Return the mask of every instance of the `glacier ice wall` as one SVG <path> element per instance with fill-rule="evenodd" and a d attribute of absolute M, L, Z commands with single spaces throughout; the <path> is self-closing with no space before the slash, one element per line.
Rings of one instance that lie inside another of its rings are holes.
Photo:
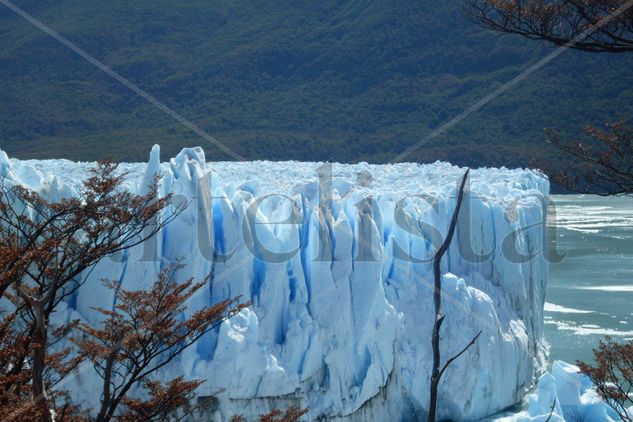
<path fill-rule="evenodd" d="M 55 317 L 62 320 L 76 316 L 98 324 L 92 306 L 113 306 L 113 294 L 98 283 L 102 278 L 120 280 L 126 289 L 148 286 L 161 268 L 182 258 L 187 265 L 177 277 L 203 279 L 210 275 L 208 286 L 190 300 L 188 312 L 238 294 L 254 304 L 199 341 L 167 369 L 165 376 L 181 375 L 205 379 L 200 393 L 206 396 L 223 389 L 208 410 L 208 418 L 227 419 L 231 414 L 256 415 L 270 408 L 297 404 L 311 408 L 309 418 L 325 417 L 352 420 L 415 420 L 425 415 L 432 358 L 430 337 L 433 323 L 432 251 L 442 240 L 456 202 L 456 189 L 464 170 L 446 163 L 381 165 L 284 162 L 206 162 L 201 148 L 185 149 L 169 162 L 161 163 L 158 146 L 153 148 L 148 164 L 122 164 L 119 170 L 127 172 L 126 188 L 142 192 L 156 172 L 162 173 L 161 194 L 175 193 L 175 199 L 189 206 L 155 238 L 118 256 L 100 262 L 82 289 L 66 303 L 67 309 Z M 544 228 L 549 183 L 542 176 L 528 170 L 480 169 L 471 172 L 469 188 L 452 246 L 442 261 L 444 321 L 441 345 L 443 359 L 459 351 L 480 329 L 482 334 L 477 343 L 448 369 L 440 386 L 438 417 L 468 421 L 492 414 L 520 401 L 542 370 L 545 356 L 542 316 L 547 275 Z M 92 164 L 62 160 L 24 161 L 10 159 L 0 150 L 0 172 L 13 181 L 30 187 L 53 199 L 78 194 Z M 89 391 L 93 379 L 88 372 L 79 377 L 82 391 Z"/>

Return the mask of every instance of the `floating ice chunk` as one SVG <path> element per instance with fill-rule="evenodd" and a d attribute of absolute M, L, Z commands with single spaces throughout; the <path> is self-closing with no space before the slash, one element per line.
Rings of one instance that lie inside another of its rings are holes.
<path fill-rule="evenodd" d="M 561 313 L 578 314 L 588 314 L 593 313 L 593 311 L 583 310 L 572 308 L 570 308 L 555 304 L 546 302 L 544 308 L 545 312 Z"/>

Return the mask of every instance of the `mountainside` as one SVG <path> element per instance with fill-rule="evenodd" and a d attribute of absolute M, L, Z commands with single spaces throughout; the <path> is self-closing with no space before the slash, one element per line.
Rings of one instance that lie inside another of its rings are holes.
<path fill-rule="evenodd" d="M 276 159 L 386 162 L 552 51 L 542 44 L 487 32 L 467 22 L 460 13 L 459 2 L 394 2 L 383 0 L 346 2 L 192 1 L 182 4 L 158 0 L 95 2 L 59 0 L 51 1 L 15 1 L 17 5 L 248 159 Z M 160 143 L 165 155 L 173 155 L 184 146 L 202 145 L 211 161 L 231 158 L 2 5 L 0 10 L 0 148 L 19 158 L 63 157 L 78 160 L 108 159 L 142 161 L 153 143 Z M 633 55 L 592 55 L 568 51 L 403 160 L 410 161 L 448 160 L 459 165 L 524 166 L 554 152 L 543 142 L 543 128 L 552 126 L 573 137 L 586 122 L 597 125 L 633 116 Z"/>

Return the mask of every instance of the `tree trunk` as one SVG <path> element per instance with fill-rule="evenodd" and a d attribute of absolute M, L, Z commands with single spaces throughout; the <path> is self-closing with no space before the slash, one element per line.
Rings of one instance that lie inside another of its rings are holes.
<path fill-rule="evenodd" d="M 116 395 L 110 397 L 109 403 L 107 408 L 101 409 L 104 411 L 102 419 L 98 419 L 98 422 L 109 422 L 114 417 L 114 413 L 118 407 L 121 401 L 134 384 L 140 380 L 139 375 L 141 371 L 137 369 L 133 373 L 127 383 L 118 391 Z"/>
<path fill-rule="evenodd" d="M 52 422 L 51 412 L 50 412 L 48 400 L 45 389 L 44 375 L 47 339 L 47 325 L 46 316 L 44 312 L 44 303 L 36 299 L 33 303 L 33 309 L 35 320 L 35 328 L 33 333 L 32 370 L 32 397 L 41 421 Z"/>
<path fill-rule="evenodd" d="M 440 360 L 440 337 L 439 332 L 444 317 L 436 310 L 436 319 L 434 324 L 432 337 L 433 357 L 433 367 L 431 379 L 430 398 L 430 402 L 428 418 L 428 422 L 435 422 L 438 387 L 440 378 L 441 365 Z"/>
<path fill-rule="evenodd" d="M 443 370 L 441 366 L 440 339 L 440 331 L 444 316 L 441 311 L 441 296 L 442 292 L 441 279 L 441 260 L 443 256 L 447 251 L 452 241 L 463 199 L 466 182 L 469 174 L 469 170 L 467 170 L 462 179 L 459 190 L 456 206 L 454 210 L 446 238 L 435 254 L 433 262 L 434 280 L 434 314 L 435 316 L 432 337 L 433 361 L 432 373 L 431 378 L 428 422 L 434 422 L 436 417 L 438 387 Z"/>
<path fill-rule="evenodd" d="M 101 406 L 97 418 L 97 422 L 104 422 L 110 420 L 111 416 L 111 412 L 108 410 L 111 408 L 113 397 L 110 388 L 112 380 L 112 376 L 113 366 L 119 349 L 118 344 L 110 353 L 106 360 L 103 376 L 103 386 Z"/>

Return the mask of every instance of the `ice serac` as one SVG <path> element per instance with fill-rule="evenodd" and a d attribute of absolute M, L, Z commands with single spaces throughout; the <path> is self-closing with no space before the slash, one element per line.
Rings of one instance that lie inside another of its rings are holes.
<path fill-rule="evenodd" d="M 253 304 L 201 340 L 165 371 L 164 376 L 177 375 L 206 379 L 200 393 L 206 396 L 223 389 L 207 410 L 209 418 L 227 420 L 233 413 L 252 417 L 272 408 L 296 404 L 310 408 L 309 418 L 325 417 L 352 420 L 420 420 L 426 412 L 431 364 L 431 334 L 433 323 L 432 255 L 446 233 L 455 204 L 458 183 L 465 170 L 446 163 L 385 165 L 282 162 L 206 162 L 201 148 L 185 149 L 169 162 L 161 162 L 155 146 L 148 164 L 123 164 L 120 169 L 127 172 L 126 186 L 135 191 L 146 189 L 156 171 L 161 173 L 161 194 L 174 193 L 176 201 L 189 206 L 154 239 L 113 260 L 102 261 L 77 296 L 68 301 L 68 313 L 96 323 L 93 306 L 113 306 L 113 295 L 98 284 L 101 278 L 119 279 L 126 288 L 146 287 L 160 270 L 182 258 L 186 266 L 177 277 L 209 278 L 208 286 L 190 300 L 188 312 L 238 294 Z M 481 338 L 446 371 L 439 391 L 439 417 L 456 420 L 475 420 L 520 402 L 543 369 L 545 350 L 542 321 L 547 272 L 544 231 L 548 181 L 529 170 L 479 169 L 472 171 L 467 196 L 453 243 L 442 262 L 445 322 L 442 328 L 441 348 L 444 359 L 460 350 L 481 330 Z M 17 161 L 0 155 L 0 166 L 17 183 L 24 183 L 49 195 L 76 195 L 91 164 L 56 161 Z M 84 387 L 92 377 L 81 376 Z"/>

